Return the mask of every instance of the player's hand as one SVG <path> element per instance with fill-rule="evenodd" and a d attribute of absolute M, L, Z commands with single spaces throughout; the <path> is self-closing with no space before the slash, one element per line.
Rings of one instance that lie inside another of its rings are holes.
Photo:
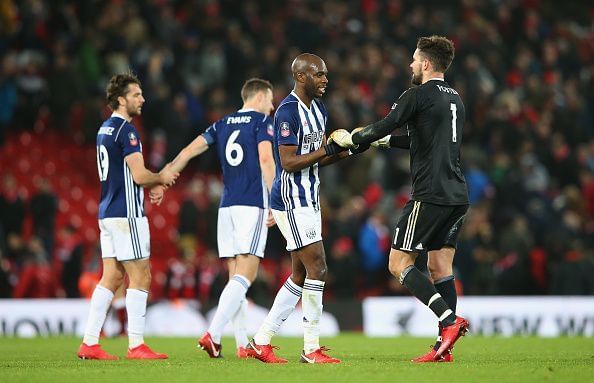
<path fill-rule="evenodd" d="M 378 148 L 390 148 L 390 141 L 391 135 L 388 135 L 378 140 L 371 143 L 371 146 Z"/>
<path fill-rule="evenodd" d="M 328 144 L 324 146 L 325 152 L 326 150 L 326 155 L 329 156 L 337 154 L 344 151 L 349 150 L 346 148 L 344 148 L 340 146 L 336 143 L 334 142 L 330 142 L 330 140 L 328 140 Z"/>
<path fill-rule="evenodd" d="M 360 144 L 356 147 L 354 147 L 350 149 L 350 152 L 353 154 L 357 154 L 362 153 L 369 149 L 371 145 L 372 144 Z"/>
<path fill-rule="evenodd" d="M 269 208 L 268 215 L 266 222 L 267 227 L 269 228 L 275 225 L 276 223 L 274 218 L 270 209 Z"/>
<path fill-rule="evenodd" d="M 151 205 L 152 204 L 156 204 L 157 206 L 161 205 L 162 202 L 164 197 L 165 187 L 161 185 L 157 185 L 150 189 L 149 196 Z"/>
<path fill-rule="evenodd" d="M 327 140 L 327 144 L 335 143 L 340 147 L 348 149 L 354 146 L 352 140 L 351 133 L 343 129 L 339 129 L 332 132 Z"/>
<path fill-rule="evenodd" d="M 167 187 L 169 187 L 173 185 L 178 177 L 179 177 L 179 173 L 177 172 L 173 172 L 169 164 L 167 164 L 159 173 L 161 184 Z"/>

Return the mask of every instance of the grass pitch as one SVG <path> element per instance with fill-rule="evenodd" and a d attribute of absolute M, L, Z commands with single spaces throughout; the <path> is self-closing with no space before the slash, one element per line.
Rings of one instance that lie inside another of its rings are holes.
<path fill-rule="evenodd" d="M 28 339 L 0 338 L 0 382 L 78 382 L 82 383 L 141 382 L 235 382 L 239 383 L 290 382 L 310 383 L 317 382 L 363 382 L 367 383 L 392 382 L 594 382 L 594 340 L 590 338 L 564 338 L 550 339 L 528 338 L 487 338 L 467 336 L 456 345 L 454 363 L 412 364 L 409 360 L 427 350 L 433 340 L 418 338 L 367 338 L 360 334 L 345 334 L 335 338 L 324 338 L 322 343 L 333 349 L 330 354 L 344 360 L 340 365 L 309 365 L 298 363 L 302 340 L 298 338 L 275 338 L 274 343 L 281 347 L 277 354 L 290 360 L 286 365 L 267 365 L 255 360 L 239 360 L 234 356 L 235 340 L 228 338 L 223 339 L 223 352 L 225 359 L 209 359 L 206 353 L 196 348 L 196 340 L 185 338 L 157 338 L 146 340 L 155 350 L 168 353 L 171 359 L 163 361 L 80 361 L 75 355 L 81 340 L 76 338 L 44 338 Z M 127 338 L 103 339 L 102 344 L 108 352 L 121 356 L 125 355 Z"/>

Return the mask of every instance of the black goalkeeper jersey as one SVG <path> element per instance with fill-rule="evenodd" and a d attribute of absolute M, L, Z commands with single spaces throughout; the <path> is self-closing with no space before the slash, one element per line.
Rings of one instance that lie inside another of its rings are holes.
<path fill-rule="evenodd" d="M 432 79 L 419 86 L 410 88 L 401 95 L 388 115 L 382 120 L 368 126 L 353 135 L 353 143 L 358 144 L 370 143 L 389 134 L 397 128 L 406 125 L 410 142 L 410 162 L 412 181 L 412 198 L 417 201 L 428 202 L 443 205 L 461 205 L 469 203 L 466 181 L 460 167 L 460 148 L 465 117 L 465 109 L 459 94 L 441 79 Z"/>

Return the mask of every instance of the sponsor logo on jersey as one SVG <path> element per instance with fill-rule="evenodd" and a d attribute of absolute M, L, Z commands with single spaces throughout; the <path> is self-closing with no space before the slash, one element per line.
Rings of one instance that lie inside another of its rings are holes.
<path fill-rule="evenodd" d="M 280 125 L 280 132 L 282 137 L 287 137 L 290 135 L 290 131 L 289 124 L 288 122 L 282 122 Z"/>
<path fill-rule="evenodd" d="M 133 146 L 137 146 L 138 144 L 138 140 L 136 136 L 133 132 L 130 132 L 128 136 L 129 138 L 130 144 Z"/>
<path fill-rule="evenodd" d="M 272 124 L 268 124 L 267 127 L 267 133 L 269 136 L 273 136 L 274 135 L 274 131 L 273 126 Z"/>

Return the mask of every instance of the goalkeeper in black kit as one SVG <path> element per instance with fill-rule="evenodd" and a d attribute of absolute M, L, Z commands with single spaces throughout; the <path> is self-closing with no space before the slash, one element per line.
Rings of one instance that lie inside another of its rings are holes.
<path fill-rule="evenodd" d="M 389 270 L 415 296 L 432 310 L 438 318 L 439 335 L 436 343 L 429 352 L 413 360 L 413 362 L 453 362 L 452 350 L 456 341 L 468 331 L 468 322 L 456 314 L 457 299 L 452 265 L 459 233 L 469 205 L 467 186 L 460 167 L 460 149 L 465 118 L 464 106 L 458 93 L 444 81 L 444 74 L 454 58 L 454 47 L 451 41 L 442 36 L 420 37 L 411 63 L 413 87 L 402 94 L 384 119 L 363 128 L 357 128 L 350 133 L 345 130 L 336 130 L 328 139 L 344 148 L 354 149 L 371 145 L 377 147 L 396 147 L 409 149 L 412 184 L 411 200 L 405 206 L 396 226 L 389 261 Z M 431 277 L 431 281 L 413 265 L 419 252 L 428 250 L 428 267 Z M 396 129 L 406 125 L 408 135 L 396 136 L 389 135 Z"/>

